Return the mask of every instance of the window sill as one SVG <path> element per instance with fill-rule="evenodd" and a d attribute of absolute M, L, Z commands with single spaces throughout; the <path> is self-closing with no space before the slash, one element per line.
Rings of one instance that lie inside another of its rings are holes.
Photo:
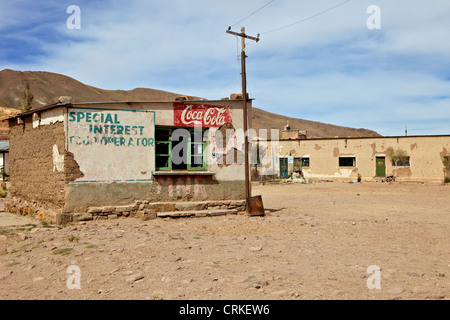
<path fill-rule="evenodd" d="M 196 171 L 192 170 L 188 171 L 189 170 L 170 171 L 170 170 L 165 171 L 161 170 L 163 171 L 157 171 L 153 172 L 154 177 L 155 176 L 200 176 L 198 175 L 205 176 L 210 176 L 215 175 L 215 172 L 205 171 Z"/>

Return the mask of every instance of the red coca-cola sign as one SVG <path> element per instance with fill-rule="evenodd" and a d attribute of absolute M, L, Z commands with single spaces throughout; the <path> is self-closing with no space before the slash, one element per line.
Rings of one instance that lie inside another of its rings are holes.
<path fill-rule="evenodd" d="M 204 104 L 184 103 L 174 103 L 174 126 L 190 127 L 194 126 L 211 127 L 219 127 L 227 123 L 232 123 L 232 116 L 231 118 L 232 111 L 231 107 Z"/>

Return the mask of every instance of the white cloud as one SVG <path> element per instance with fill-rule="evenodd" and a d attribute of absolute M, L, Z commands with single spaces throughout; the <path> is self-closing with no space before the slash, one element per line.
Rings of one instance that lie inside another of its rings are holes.
<path fill-rule="evenodd" d="M 351 1 L 324 14 L 282 30 L 270 33 L 266 32 L 309 17 L 341 2 L 337 0 L 305 1 L 277 0 L 246 20 L 233 26 L 233 31 L 240 31 L 240 26 L 245 24 L 247 33 L 253 35 L 261 32 L 261 42 L 248 41 L 248 90 L 255 99 L 254 106 L 296 117 L 342 125 L 380 130 L 383 135 L 396 131 L 400 123 L 409 121 L 422 122 L 424 128 L 438 127 L 437 121 L 448 115 L 448 99 L 443 98 L 449 91 L 450 42 L 446 41 L 449 28 L 450 2 L 444 0 L 418 1 L 359 0 Z M 4 62 L 0 66 L 25 70 L 44 70 L 65 74 L 85 83 L 106 89 L 132 89 L 136 87 L 148 87 L 210 98 L 221 98 L 240 90 L 239 65 L 235 58 L 240 45 L 234 37 L 225 33 L 226 28 L 267 3 L 267 0 L 240 1 L 175 0 L 165 1 L 134 1 L 121 2 L 81 2 L 81 30 L 68 30 L 64 22 L 69 17 L 64 8 L 73 3 L 59 3 L 52 13 L 61 11 L 60 15 L 51 17 L 36 6 L 37 15 L 29 21 L 37 27 L 50 21 L 56 33 L 66 41 L 51 43 L 44 37 L 33 40 L 47 51 L 39 61 L 32 64 L 19 64 Z M 0 18 L 6 18 L 0 28 L 17 26 L 27 7 L 23 1 L 20 6 L 7 5 L 11 13 L 8 18 L 0 9 Z M 381 9 L 381 30 L 367 30 L 367 6 L 377 4 Z M 46 9 L 56 6 L 56 2 L 47 2 Z M 26 38 L 26 32 L 16 34 Z M 437 132 L 429 129 L 430 134 Z"/>

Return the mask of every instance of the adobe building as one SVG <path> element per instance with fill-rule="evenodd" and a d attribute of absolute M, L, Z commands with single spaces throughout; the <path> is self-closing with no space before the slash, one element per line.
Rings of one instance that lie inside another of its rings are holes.
<path fill-rule="evenodd" d="M 146 217 L 167 217 L 213 215 L 245 212 L 245 163 L 232 156 L 243 152 L 243 144 L 235 141 L 230 145 L 226 139 L 236 139 L 236 135 L 217 140 L 224 128 L 238 130 L 243 128 L 242 94 L 239 98 L 223 100 L 194 100 L 155 102 L 119 102 L 73 103 L 70 97 L 61 97 L 59 103 L 36 109 L 9 118 L 10 134 L 10 162 L 11 202 L 7 207 L 8 211 L 35 216 L 42 220 L 65 222 L 140 214 Z"/>
<path fill-rule="evenodd" d="M 281 177 L 289 177 L 294 172 L 300 172 L 307 180 L 357 181 L 358 177 L 363 181 L 378 181 L 383 180 L 388 176 L 394 176 L 396 181 L 411 182 L 431 182 L 442 183 L 445 177 L 450 175 L 448 170 L 450 162 L 450 135 L 438 135 L 434 136 L 411 136 L 377 137 L 325 138 L 303 139 L 287 139 L 282 137 L 279 141 L 268 141 L 267 156 L 269 160 L 273 158 L 275 163 L 266 164 L 266 171 Z"/>
<path fill-rule="evenodd" d="M 307 139 L 307 132 L 305 131 L 295 130 L 290 128 L 289 121 L 288 119 L 287 122 L 287 123 L 283 130 L 281 132 L 281 140 L 294 140 Z"/>

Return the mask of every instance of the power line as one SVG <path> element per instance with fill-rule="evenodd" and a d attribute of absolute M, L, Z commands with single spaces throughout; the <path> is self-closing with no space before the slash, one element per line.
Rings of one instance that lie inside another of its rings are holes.
<path fill-rule="evenodd" d="M 318 13 L 311 16 L 295 22 L 285 26 L 275 29 L 261 33 L 262 34 L 266 34 L 281 30 L 292 26 L 311 19 L 328 12 L 351 1 L 352 0 L 347 0 L 327 9 L 323 11 Z"/>
<path fill-rule="evenodd" d="M 272 0 L 266 4 L 262 7 L 258 9 L 246 17 L 232 25 L 230 26 L 232 27 L 238 24 L 255 14 L 267 6 L 274 1 L 276 0 Z"/>

